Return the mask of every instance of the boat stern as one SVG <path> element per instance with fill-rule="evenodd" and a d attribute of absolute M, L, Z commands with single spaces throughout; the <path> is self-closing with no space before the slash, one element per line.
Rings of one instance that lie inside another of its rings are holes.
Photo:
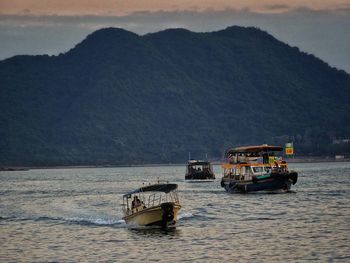
<path fill-rule="evenodd" d="M 171 202 L 167 202 L 155 207 L 146 208 L 138 212 L 124 217 L 125 222 L 130 225 L 141 226 L 153 226 L 168 227 L 176 224 L 177 216 L 178 212 L 181 208 L 181 205 Z"/>

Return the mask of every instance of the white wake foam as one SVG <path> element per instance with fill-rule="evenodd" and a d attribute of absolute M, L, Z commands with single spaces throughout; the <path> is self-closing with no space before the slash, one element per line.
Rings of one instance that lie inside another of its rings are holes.
<path fill-rule="evenodd" d="M 193 214 L 189 212 L 183 212 L 185 213 L 181 213 L 177 216 L 177 220 L 179 220 L 187 218 L 193 217 Z"/>
<path fill-rule="evenodd" d="M 67 218 L 66 221 L 81 223 L 95 224 L 98 225 L 121 225 L 125 224 L 125 221 L 121 219 L 95 218 L 83 218 L 76 217 L 72 218 Z"/>

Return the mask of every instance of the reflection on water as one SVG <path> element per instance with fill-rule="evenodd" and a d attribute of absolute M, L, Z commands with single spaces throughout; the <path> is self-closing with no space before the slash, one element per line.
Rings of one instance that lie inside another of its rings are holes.
<path fill-rule="evenodd" d="M 279 194 L 249 193 L 251 194 L 227 194 L 220 186 L 220 166 L 214 166 L 217 178 L 214 182 L 192 183 L 184 181 L 185 166 L 116 168 L 57 169 L 8 172 L 0 172 L 0 223 L 1 231 L 0 262 L 57 262 L 104 261 L 117 262 L 164 261 L 182 262 L 186 261 L 205 262 L 257 262 L 305 261 L 312 260 L 326 262 L 350 262 L 350 163 L 323 163 L 321 164 L 291 164 L 291 168 L 299 172 L 299 179 L 291 192 Z M 121 199 L 123 194 L 140 186 L 144 182 L 155 182 L 158 178 L 179 184 L 179 193 L 182 206 L 176 227 L 168 229 L 150 228 L 132 228 L 127 226 L 122 218 Z"/>
<path fill-rule="evenodd" d="M 129 228 L 131 232 L 141 236 L 144 237 L 154 237 L 173 236 L 178 236 L 181 234 L 181 230 L 176 228 L 176 227 L 165 228 L 157 227 L 129 227 Z"/>

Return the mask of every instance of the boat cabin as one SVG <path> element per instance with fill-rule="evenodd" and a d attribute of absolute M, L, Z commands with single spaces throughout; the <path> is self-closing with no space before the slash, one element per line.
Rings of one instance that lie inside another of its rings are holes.
<path fill-rule="evenodd" d="M 282 172 L 287 170 L 287 166 L 286 162 L 282 160 L 282 158 L 277 156 L 278 152 L 284 151 L 282 147 L 278 146 L 260 145 L 262 146 L 254 146 L 231 148 L 226 151 L 225 156 L 227 159 L 227 163 L 223 164 L 222 167 L 224 170 L 224 178 L 242 181 L 248 181 L 255 177 L 260 177 L 268 176 L 272 173 L 277 172 Z"/>
<path fill-rule="evenodd" d="M 277 160 L 282 160 L 281 157 L 277 157 L 275 153 L 283 151 L 283 148 L 279 146 L 270 146 L 265 144 L 260 146 L 255 146 L 241 147 L 231 148 L 226 151 L 225 156 L 229 163 L 233 164 L 244 163 L 254 163 L 269 164 L 273 163 Z"/>
<path fill-rule="evenodd" d="M 212 164 L 211 166 L 210 162 L 204 161 L 190 160 L 189 162 L 188 160 L 187 168 L 186 172 L 189 173 L 204 172 L 208 172 L 212 171 Z"/>

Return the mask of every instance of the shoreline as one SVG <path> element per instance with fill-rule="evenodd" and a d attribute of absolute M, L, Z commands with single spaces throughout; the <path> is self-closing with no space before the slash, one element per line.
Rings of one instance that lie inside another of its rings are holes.
<path fill-rule="evenodd" d="M 68 169 L 91 168 L 112 168 L 135 167 L 150 167 L 173 166 L 186 166 L 186 163 L 161 163 L 157 164 L 134 164 L 112 165 L 85 165 L 51 166 L 11 166 L 3 167 L 5 166 L 0 167 L 0 171 L 24 171 L 40 169 Z M 350 162 L 350 158 L 336 159 L 332 158 L 318 157 L 291 157 L 289 158 L 285 158 L 286 162 L 289 163 L 328 163 L 326 162 L 333 163 L 339 163 Z M 219 165 L 223 162 L 216 160 L 209 161 L 214 165 Z"/>

